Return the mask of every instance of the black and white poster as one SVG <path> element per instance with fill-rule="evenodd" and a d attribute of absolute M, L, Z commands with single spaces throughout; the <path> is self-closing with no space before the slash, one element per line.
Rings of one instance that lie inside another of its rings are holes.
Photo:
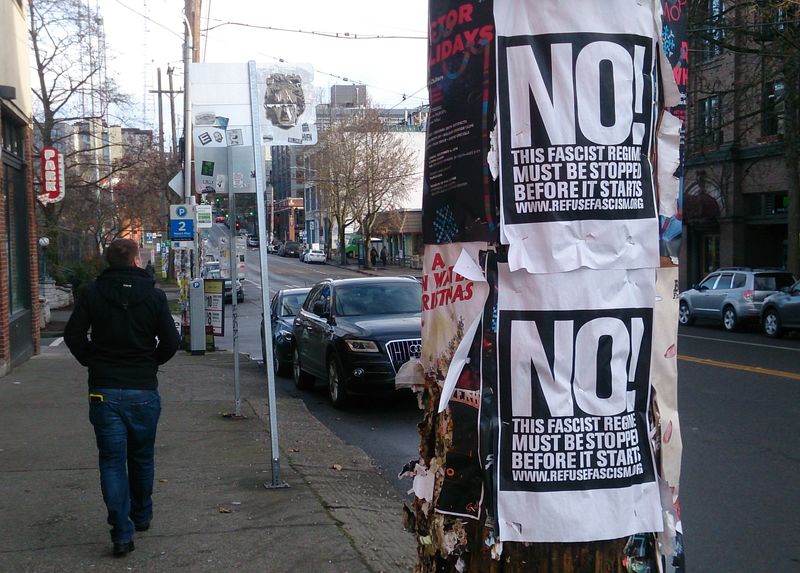
<path fill-rule="evenodd" d="M 487 160 L 495 107 L 495 36 L 491 0 L 430 0 L 429 5 L 429 87 L 430 109 L 427 130 L 425 166 L 423 189 L 423 239 L 425 244 L 439 244 L 470 241 L 497 241 L 499 225 L 497 212 L 496 183 L 491 176 Z"/>
<path fill-rule="evenodd" d="M 653 316 L 655 300 L 655 269 L 607 270 L 580 269 L 569 273 L 533 274 L 523 271 L 511 272 L 506 263 L 499 265 L 497 339 L 499 433 L 497 467 L 497 509 L 501 541 L 526 542 L 579 542 L 617 538 L 645 531 L 662 531 L 661 505 L 652 450 L 648 436 Z"/>
<path fill-rule="evenodd" d="M 660 19 L 655 2 L 575 0 L 566 8 L 560 0 L 496 0 L 494 9 L 497 32 L 497 75 L 501 216 L 501 241 L 509 245 L 509 264 L 512 270 L 523 269 L 535 273 L 566 272 L 577 268 L 612 269 L 655 267 L 659 266 L 658 225 L 651 158 L 657 98 L 656 66 Z"/>

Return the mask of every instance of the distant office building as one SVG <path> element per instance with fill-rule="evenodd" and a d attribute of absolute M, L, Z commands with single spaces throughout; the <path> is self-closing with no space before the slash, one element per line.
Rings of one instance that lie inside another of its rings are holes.
<path fill-rule="evenodd" d="M 367 104 L 367 94 L 365 85 L 333 85 L 330 90 L 330 106 L 334 108 L 344 108 L 365 107 Z"/>

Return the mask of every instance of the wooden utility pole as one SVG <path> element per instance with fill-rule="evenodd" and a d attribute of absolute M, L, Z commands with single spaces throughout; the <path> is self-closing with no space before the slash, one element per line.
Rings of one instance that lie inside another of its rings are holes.
<path fill-rule="evenodd" d="M 173 156 L 177 147 L 176 120 L 175 115 L 174 96 L 179 93 L 183 93 L 183 90 L 173 90 L 172 74 L 175 69 L 169 66 L 167 72 L 169 79 L 169 90 L 162 90 L 161 73 L 161 69 L 158 68 L 158 90 L 150 90 L 150 93 L 158 94 L 159 135 L 159 144 L 162 154 L 165 150 L 163 116 L 162 94 L 168 94 L 170 98 L 171 128 L 172 143 L 171 146 Z"/>
<path fill-rule="evenodd" d="M 159 135 L 159 148 L 161 153 L 164 154 L 164 133 L 163 110 L 163 106 L 161 94 L 162 90 L 162 80 L 161 69 L 160 66 L 157 70 L 158 101 L 158 113 Z"/>
<path fill-rule="evenodd" d="M 180 92 L 176 92 L 173 87 L 173 80 L 174 66 L 168 66 L 167 73 L 168 77 L 170 104 L 171 130 L 171 152 L 174 157 L 177 153 L 177 136 L 176 125 L 175 102 L 175 94 Z"/>
<path fill-rule="evenodd" d="M 185 0 L 185 14 L 188 21 L 193 40 L 191 61 L 194 63 L 200 63 L 200 26 L 201 0 Z"/>

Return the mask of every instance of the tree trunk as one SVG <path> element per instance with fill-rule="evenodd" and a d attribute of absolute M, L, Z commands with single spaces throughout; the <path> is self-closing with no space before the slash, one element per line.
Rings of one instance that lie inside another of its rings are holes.
<path fill-rule="evenodd" d="M 361 227 L 361 231 L 364 248 L 364 268 L 369 269 L 373 267 L 372 263 L 371 250 L 371 233 L 369 227 L 362 221 Z"/>
<path fill-rule="evenodd" d="M 339 249 L 340 265 L 347 265 L 347 257 L 345 239 L 345 227 L 343 220 L 337 220 L 338 226 Z"/>
<path fill-rule="evenodd" d="M 582 543 L 502 543 L 502 553 L 493 559 L 490 547 L 490 529 L 485 526 L 487 501 L 479 520 L 464 519 L 427 511 L 419 499 L 415 497 L 413 518 L 409 515 L 407 527 L 417 534 L 418 561 L 413 573 L 624 573 L 622 562 L 625 544 L 628 538 Z M 445 433 L 452 431 L 451 423 L 443 422 L 436 413 L 439 400 L 439 387 L 436 381 L 426 380 L 425 402 L 426 408 L 423 420 L 418 427 L 421 438 L 419 455 L 429 468 L 432 457 L 444 458 L 443 445 L 452 441 Z"/>

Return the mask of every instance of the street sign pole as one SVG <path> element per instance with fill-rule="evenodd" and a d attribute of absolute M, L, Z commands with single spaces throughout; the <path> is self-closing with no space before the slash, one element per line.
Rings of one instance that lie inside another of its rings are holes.
<path fill-rule="evenodd" d="M 234 384 L 235 402 L 234 417 L 241 417 L 241 396 L 240 387 L 239 354 L 238 309 L 236 284 L 238 280 L 238 269 L 237 264 L 238 254 L 236 246 L 237 243 L 235 233 L 236 224 L 235 195 L 233 191 L 232 179 L 229 172 L 227 179 L 229 203 L 229 212 L 232 216 L 233 220 L 229 226 L 230 237 L 229 258 L 229 272 L 231 280 L 232 290 L 232 331 L 234 366 Z M 230 148 L 228 148 L 228 169 L 230 169 Z"/>
<path fill-rule="evenodd" d="M 267 374 L 270 430 L 271 443 L 272 481 L 263 485 L 268 488 L 290 487 L 280 479 L 280 459 L 278 435 L 275 378 L 274 379 L 271 323 L 268 319 L 270 306 L 269 295 L 268 260 L 265 240 L 259 240 L 259 256 L 260 260 L 262 308 L 265 316 L 264 326 L 265 330 L 265 352 L 264 361 Z M 254 159 L 256 202 L 258 221 L 258 235 L 262 238 L 267 237 L 265 226 L 266 218 L 264 195 L 265 184 L 264 169 L 264 160 L 261 137 L 260 114 L 260 105 L 258 93 L 256 62 L 251 60 L 248 65 L 252 130 L 252 144 Z"/>

